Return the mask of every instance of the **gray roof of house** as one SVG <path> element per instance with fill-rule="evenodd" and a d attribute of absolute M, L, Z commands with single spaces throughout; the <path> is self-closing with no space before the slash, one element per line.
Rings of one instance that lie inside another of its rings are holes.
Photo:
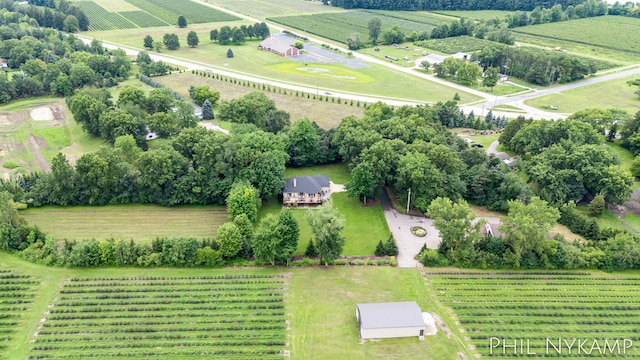
<path fill-rule="evenodd" d="M 313 176 L 298 176 L 291 178 L 286 179 L 286 183 L 283 192 L 292 192 L 315 193 L 319 193 L 322 191 L 322 187 L 330 187 L 329 177 L 317 174 Z M 294 187 L 294 179 L 296 179 L 295 183 L 296 183 Z"/>
<path fill-rule="evenodd" d="M 397 302 L 360 304 L 356 305 L 360 315 L 360 321 L 363 328 L 367 329 L 386 328 L 413 327 L 426 326 L 423 319 L 421 309 L 415 301 Z"/>
<path fill-rule="evenodd" d="M 272 37 L 268 37 L 260 43 L 260 46 L 264 48 L 276 50 L 277 52 L 284 53 L 291 48 L 291 45 L 287 44 L 276 39 Z"/>

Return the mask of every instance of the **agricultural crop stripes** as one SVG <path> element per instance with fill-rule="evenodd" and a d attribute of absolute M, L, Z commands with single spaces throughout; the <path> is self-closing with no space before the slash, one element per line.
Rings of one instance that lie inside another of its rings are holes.
<path fill-rule="evenodd" d="M 39 282 L 33 277 L 18 274 L 12 271 L 0 270 L 0 359 L 4 359 L 6 355 L 3 351 L 6 347 L 6 343 L 14 337 L 21 323 L 22 315 L 24 312 L 30 310 Z"/>
<path fill-rule="evenodd" d="M 546 339 L 589 339 L 588 350 L 596 338 L 602 343 L 607 339 L 632 339 L 634 344 L 623 357 L 631 359 L 640 359 L 640 348 L 635 344 L 640 342 L 640 279 L 636 276 L 617 276 L 609 274 L 554 272 L 527 273 L 466 271 L 462 272 L 435 270 L 428 275 L 439 299 L 453 310 L 464 336 L 468 338 L 482 356 L 498 359 L 506 359 L 523 354 L 502 353 L 502 347 L 499 352 L 490 353 L 490 338 L 508 339 L 512 345 L 514 339 L 523 339 L 531 344 L 529 350 L 547 358 L 568 358 L 568 353 L 546 352 Z M 584 354 L 579 356 L 574 353 L 570 357 L 584 358 Z"/>
<path fill-rule="evenodd" d="M 70 359 L 77 358 L 110 359 L 118 358 L 127 359 L 157 358 L 196 359 L 227 358 L 240 359 L 270 359 L 281 358 L 286 341 L 284 298 L 289 278 L 282 276 L 231 275 L 233 276 L 184 277 L 74 278 L 67 282 L 54 302 L 46 321 L 42 324 L 29 359 Z"/>
<path fill-rule="evenodd" d="M 175 24 L 179 15 L 184 15 L 189 23 L 221 22 L 239 20 L 237 17 L 216 10 L 191 1 L 159 0 L 126 0 L 130 3 L 141 9 L 170 24 Z"/>

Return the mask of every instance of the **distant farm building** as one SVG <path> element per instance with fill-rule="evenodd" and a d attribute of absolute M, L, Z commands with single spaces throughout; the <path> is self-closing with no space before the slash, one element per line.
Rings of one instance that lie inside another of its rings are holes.
<path fill-rule="evenodd" d="M 425 57 L 425 61 L 432 65 L 436 65 L 442 62 L 443 62 L 446 57 L 441 55 L 435 54 L 430 54 Z"/>
<path fill-rule="evenodd" d="M 0 68 L 6 68 L 8 67 L 8 63 L 7 59 L 1 58 L 0 59 Z"/>
<path fill-rule="evenodd" d="M 414 300 L 408 302 L 396 302 L 380 303 L 358 304 L 356 307 L 356 316 L 360 333 L 361 339 L 397 338 L 395 337 L 421 337 L 427 335 L 435 334 L 435 324 L 428 328 L 420 308 Z"/>
<path fill-rule="evenodd" d="M 290 45 L 280 41 L 272 37 L 269 37 L 261 42 L 259 45 L 259 49 L 262 50 L 270 51 L 281 56 L 286 57 L 296 56 L 300 55 L 300 50 Z"/>
<path fill-rule="evenodd" d="M 321 175 L 316 175 L 314 176 L 297 176 L 286 180 L 285 188 L 283 190 L 283 204 L 320 204 L 329 199 L 331 193 L 330 190 L 330 182 L 328 177 Z"/>

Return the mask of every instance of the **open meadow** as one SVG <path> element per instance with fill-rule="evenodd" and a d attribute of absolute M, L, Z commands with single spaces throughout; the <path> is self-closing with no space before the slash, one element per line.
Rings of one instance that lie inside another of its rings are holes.
<path fill-rule="evenodd" d="M 188 99 L 188 91 L 190 86 L 198 86 L 205 85 L 221 93 L 220 101 L 228 101 L 256 91 L 263 92 L 275 102 L 277 108 L 290 112 L 292 122 L 305 117 L 326 129 L 337 127 L 345 116 L 353 115 L 359 118 L 364 114 L 364 104 L 358 107 L 356 103 L 349 105 L 344 102 L 340 104 L 330 101 L 308 98 L 302 92 L 297 96 L 289 90 L 288 95 L 278 92 L 268 92 L 252 86 L 247 86 L 209 77 L 205 77 L 188 73 L 175 73 L 175 74 L 159 77 L 154 77 L 154 79 L 177 92 L 184 97 Z"/>
<path fill-rule="evenodd" d="M 93 239 L 100 240 L 110 238 L 132 239 L 136 241 L 150 241 L 158 237 L 192 237 L 200 239 L 214 238 L 220 225 L 229 219 L 225 208 L 221 206 L 183 206 L 165 207 L 154 205 L 111 205 L 107 206 L 47 207 L 31 208 L 19 212 L 30 224 L 38 226 L 41 230 L 52 236 L 57 240 L 84 240 Z"/>
<path fill-rule="evenodd" d="M 102 140 L 90 136 L 75 122 L 64 100 L 59 98 L 39 98 L 17 101 L 0 107 L 0 161 L 2 165 L 0 172 L 5 176 L 11 173 L 38 171 L 48 171 L 50 167 L 49 163 L 58 152 L 63 152 L 72 162 L 86 151 L 94 151 L 104 144 Z"/>
<path fill-rule="evenodd" d="M 632 76 L 618 79 L 585 86 L 569 90 L 559 93 L 550 94 L 525 101 L 525 104 L 543 109 L 550 104 L 555 104 L 558 108 L 557 112 L 570 114 L 588 108 L 618 108 L 626 110 L 633 115 L 640 109 L 640 99 L 635 92 L 638 87 L 628 86 L 627 81 L 633 80 L 639 78 L 639 75 Z"/>

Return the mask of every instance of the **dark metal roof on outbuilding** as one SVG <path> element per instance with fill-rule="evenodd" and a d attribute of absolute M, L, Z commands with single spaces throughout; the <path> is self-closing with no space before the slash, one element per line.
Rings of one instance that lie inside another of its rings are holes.
<path fill-rule="evenodd" d="M 361 329 L 397 328 L 404 327 L 419 327 L 425 325 L 421 309 L 415 301 L 407 302 L 394 302 L 380 303 L 358 304 L 357 306 L 360 316 Z"/>

